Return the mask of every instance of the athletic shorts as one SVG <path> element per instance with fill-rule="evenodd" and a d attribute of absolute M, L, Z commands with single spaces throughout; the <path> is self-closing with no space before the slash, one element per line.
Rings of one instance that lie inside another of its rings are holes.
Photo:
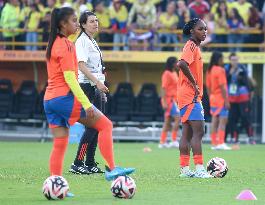
<path fill-rule="evenodd" d="M 168 101 L 167 99 L 167 104 L 168 106 L 166 110 L 165 111 L 164 116 L 165 118 L 170 117 L 176 117 L 180 116 L 180 112 L 176 102 L 172 100 Z"/>
<path fill-rule="evenodd" d="M 224 107 L 220 108 L 216 107 L 211 107 L 210 110 L 210 114 L 213 116 L 217 116 L 227 118 L 229 113 L 228 109 L 227 109 Z"/>
<path fill-rule="evenodd" d="M 202 104 L 199 102 L 195 102 L 197 103 L 192 103 L 183 107 L 184 108 L 180 109 L 181 122 L 184 123 L 187 121 L 203 121 L 204 119 L 204 110 Z"/>
<path fill-rule="evenodd" d="M 44 103 L 44 108 L 48 123 L 50 128 L 61 127 L 68 127 L 76 122 L 81 118 L 85 117 L 86 115 L 85 111 L 82 106 L 80 102 L 76 99 L 72 93 L 67 94 L 69 95 L 57 97 L 49 100 L 45 100 Z"/>

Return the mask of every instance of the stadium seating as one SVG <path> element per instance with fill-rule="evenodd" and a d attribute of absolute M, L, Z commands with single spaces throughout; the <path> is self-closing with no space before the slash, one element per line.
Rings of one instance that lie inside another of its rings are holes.
<path fill-rule="evenodd" d="M 118 86 L 116 91 L 113 96 L 111 100 L 111 112 L 110 117 L 112 121 L 124 121 L 129 120 L 130 115 L 132 112 L 134 108 L 134 95 L 132 87 L 133 86 L 129 83 L 120 83 Z"/>
<path fill-rule="evenodd" d="M 36 104 L 38 97 L 38 92 L 35 85 L 35 82 L 31 81 L 23 81 L 18 91 L 16 92 L 14 102 L 13 108 L 11 112 L 9 113 L 9 117 L 13 119 L 27 119 L 31 117 L 32 117 Z"/>
<path fill-rule="evenodd" d="M 138 96 L 136 98 L 136 108 L 132 115 L 131 114 L 131 119 L 132 121 L 143 122 L 150 121 L 154 121 L 155 118 L 158 112 L 158 96 L 157 92 L 156 87 L 155 85 L 150 83 L 145 83 L 147 84 L 143 84 L 143 85 Z"/>
<path fill-rule="evenodd" d="M 13 102 L 14 93 L 12 84 L 10 80 L 6 79 L 1 79 L 0 82 L 0 118 L 5 118 L 7 117 L 9 112 L 11 111 Z"/>
<path fill-rule="evenodd" d="M 34 119 L 38 119 L 42 120 L 46 119 L 44 111 L 43 103 L 44 93 L 45 95 L 46 85 L 45 87 L 40 93 L 38 97 L 38 101 L 37 99 L 36 104 L 34 111 L 33 116 Z"/>

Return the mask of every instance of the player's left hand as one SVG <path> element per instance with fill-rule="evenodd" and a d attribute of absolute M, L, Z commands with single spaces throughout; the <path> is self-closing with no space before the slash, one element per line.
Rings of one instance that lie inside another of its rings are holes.
<path fill-rule="evenodd" d="M 86 110 L 86 116 L 89 118 L 94 118 L 95 116 L 95 112 L 93 106 L 87 109 Z"/>

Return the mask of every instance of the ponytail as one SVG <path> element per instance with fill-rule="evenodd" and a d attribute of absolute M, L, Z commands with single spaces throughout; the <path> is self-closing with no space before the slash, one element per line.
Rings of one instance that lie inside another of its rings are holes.
<path fill-rule="evenodd" d="M 59 26 L 58 23 L 58 14 L 60 10 L 61 9 L 56 8 L 54 9 L 53 10 L 51 14 L 51 25 L 49 38 L 48 43 L 46 54 L 46 57 L 49 61 L 51 56 L 51 51 L 52 47 L 57 35 Z"/>
<path fill-rule="evenodd" d="M 60 22 L 63 21 L 67 21 L 67 20 L 69 16 L 74 14 L 75 13 L 73 9 L 69 7 L 64 7 L 62 8 L 57 8 L 53 9 L 52 13 L 51 14 L 51 25 L 50 32 L 47 49 L 46 52 L 46 57 L 49 61 L 51 57 L 51 55 L 52 47 L 55 40 L 60 31 Z"/>

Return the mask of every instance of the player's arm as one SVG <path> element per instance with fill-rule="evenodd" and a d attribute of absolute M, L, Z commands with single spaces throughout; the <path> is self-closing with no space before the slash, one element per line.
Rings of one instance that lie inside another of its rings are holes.
<path fill-rule="evenodd" d="M 86 95 L 85 95 L 78 82 L 76 79 L 75 72 L 71 70 L 68 70 L 63 72 L 64 78 L 70 89 L 73 93 L 74 95 L 81 104 L 86 111 L 88 109 L 93 106 L 92 105 Z"/>
<path fill-rule="evenodd" d="M 89 69 L 84 61 L 80 61 L 78 64 L 79 66 L 79 70 L 90 80 L 95 83 L 98 89 L 106 93 L 109 92 L 108 88 L 95 77 L 90 71 L 90 69 Z"/>
<path fill-rule="evenodd" d="M 166 109 L 167 108 L 166 95 L 166 91 L 162 86 L 161 91 L 161 95 L 162 105 L 163 109 Z"/>
<path fill-rule="evenodd" d="M 227 91 L 226 86 L 227 85 L 224 84 L 220 85 L 220 87 L 223 99 L 224 99 L 225 106 L 228 110 L 230 108 L 230 104 L 228 99 L 228 95 Z"/>
<path fill-rule="evenodd" d="M 183 73 L 188 79 L 191 83 L 195 90 L 195 95 L 198 96 L 199 94 L 199 88 L 196 82 L 194 77 L 190 71 L 189 67 L 186 61 L 182 60 L 180 60 L 177 65 L 178 65 L 181 70 Z"/>

